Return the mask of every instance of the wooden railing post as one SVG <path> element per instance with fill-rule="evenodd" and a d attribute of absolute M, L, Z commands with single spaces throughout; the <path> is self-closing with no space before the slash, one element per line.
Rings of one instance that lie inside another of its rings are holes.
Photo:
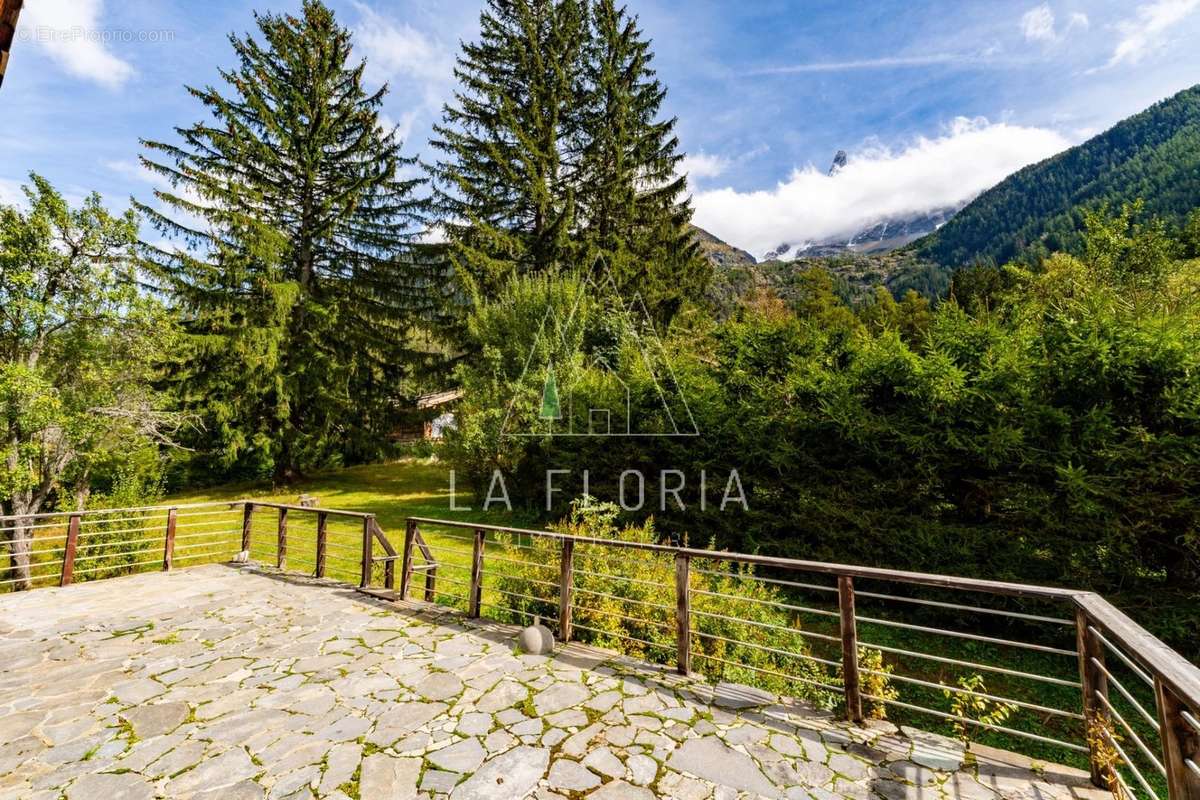
<path fill-rule="evenodd" d="M 384 568 L 384 584 L 386 589 L 395 591 L 395 566 L 394 553 L 388 552 L 388 559 L 385 563 Z"/>
<path fill-rule="evenodd" d="M 168 571 L 172 568 L 177 524 L 177 508 L 172 508 L 168 510 L 164 547 L 163 564 L 163 570 Z"/>
<path fill-rule="evenodd" d="M 861 696 L 856 625 L 855 600 L 852 577 L 839 575 L 838 581 L 840 620 L 840 629 L 842 644 L 842 667 L 844 694 L 847 719 L 852 722 L 859 723 L 863 721 L 862 700 Z"/>
<path fill-rule="evenodd" d="M 1084 717 L 1084 737 L 1090 748 L 1090 763 L 1091 781 L 1096 787 L 1108 788 L 1107 761 L 1100 749 L 1107 749 L 1107 744 L 1097 739 L 1089 729 L 1093 720 L 1107 720 L 1108 713 L 1103 703 L 1098 699 L 1097 694 L 1107 698 L 1108 694 L 1107 676 L 1097 663 L 1103 664 L 1105 655 L 1103 645 L 1091 630 L 1089 619 L 1083 609 L 1076 608 L 1077 647 L 1082 693 L 1082 706 Z"/>
<path fill-rule="evenodd" d="M 364 517 L 362 527 L 362 552 L 361 575 L 360 588 L 369 588 L 372 575 L 373 559 L 373 532 L 371 526 L 372 517 Z"/>
<path fill-rule="evenodd" d="M 573 564 L 574 538 L 570 538 L 562 540 L 560 574 L 559 633 L 561 642 L 566 643 L 571 640 L 572 630 L 573 588 Z"/>
<path fill-rule="evenodd" d="M 76 556 L 81 520 L 81 514 L 72 514 L 69 519 L 68 530 L 60 579 L 60 586 L 66 586 L 72 584 L 74 565 Z"/>
<path fill-rule="evenodd" d="M 416 522 L 409 519 L 406 523 L 405 536 L 402 553 L 401 583 L 399 593 L 399 600 L 406 600 L 409 586 L 411 582 L 412 572 L 413 549 L 416 530 Z"/>
<path fill-rule="evenodd" d="M 248 555 L 251 547 L 251 536 L 254 508 L 253 503 L 245 503 L 243 509 L 243 521 L 241 551 Z"/>
<path fill-rule="evenodd" d="M 479 617 L 481 612 L 480 608 L 481 604 L 483 572 L 483 555 L 486 532 L 477 528 L 474 532 L 474 539 L 471 572 L 470 594 L 468 600 L 468 617 L 474 619 Z"/>
<path fill-rule="evenodd" d="M 287 547 L 287 535 L 288 509 L 284 508 L 280 508 L 278 514 L 277 545 L 277 568 L 281 570 L 286 569 Z"/>
<path fill-rule="evenodd" d="M 315 578 L 324 578 L 326 573 L 327 543 L 327 532 L 328 514 L 324 512 L 317 512 L 317 521 L 316 558 Z"/>
<path fill-rule="evenodd" d="M 677 671 L 683 675 L 689 675 L 691 671 L 691 654 L 690 650 L 691 632 L 690 597 L 690 556 L 677 552 L 675 562 L 677 640 Z"/>
<path fill-rule="evenodd" d="M 1187 709 L 1171 689 L 1165 685 L 1160 677 L 1156 676 L 1155 683 L 1156 700 L 1167 783 L 1169 800 L 1200 800 L 1200 775 L 1192 770 L 1186 762 L 1190 760 L 1200 767 L 1200 732 L 1192 728 L 1183 717 L 1183 712 L 1188 711 L 1195 719 L 1198 709 Z"/>
<path fill-rule="evenodd" d="M 422 554 L 426 561 L 424 572 L 425 572 L 425 585 L 424 598 L 426 602 L 431 603 L 436 602 L 436 595 L 437 565 L 422 538 L 418 529 L 415 539 L 422 552 Z"/>

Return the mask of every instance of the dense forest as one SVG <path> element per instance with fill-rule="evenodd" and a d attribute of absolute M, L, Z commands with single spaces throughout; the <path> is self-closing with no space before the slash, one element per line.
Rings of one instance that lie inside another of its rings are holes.
<path fill-rule="evenodd" d="M 1200 86 L 1195 86 L 1155 105 L 1082 144 L 1038 164 L 1024 168 L 974 200 L 935 233 L 911 245 L 913 254 L 946 270 L 977 264 L 1001 265 L 1013 261 L 1032 264 L 1054 252 L 1081 252 L 1084 210 L 1105 203 L 1115 208 L 1142 198 L 1147 212 L 1174 225 L 1181 225 L 1200 199 Z"/>

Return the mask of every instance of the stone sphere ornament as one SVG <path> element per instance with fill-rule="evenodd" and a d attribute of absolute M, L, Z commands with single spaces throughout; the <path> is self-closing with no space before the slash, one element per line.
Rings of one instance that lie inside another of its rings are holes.
<path fill-rule="evenodd" d="M 518 645 L 524 653 L 536 655 L 545 655 L 553 652 L 555 641 L 554 635 L 551 630 L 542 624 L 539 617 L 535 617 L 533 624 L 523 629 L 518 636 Z"/>

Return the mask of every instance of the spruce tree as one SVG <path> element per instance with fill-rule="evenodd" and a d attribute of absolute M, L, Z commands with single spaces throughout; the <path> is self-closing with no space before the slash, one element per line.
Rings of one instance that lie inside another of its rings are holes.
<path fill-rule="evenodd" d="M 412 239 L 426 208 L 414 193 L 422 181 L 409 175 L 414 160 L 403 156 L 395 130 L 385 126 L 379 112 L 387 87 L 369 93 L 363 86 L 364 63 L 352 61 L 351 35 L 320 0 L 305 0 L 300 15 L 255 14 L 261 42 L 250 36 L 229 36 L 239 64 L 220 73 L 228 89 L 187 87 L 212 117 L 177 131 L 181 144 L 145 141 L 144 166 L 169 180 L 172 190 L 156 192 L 158 207 L 138 203 L 139 209 L 173 245 L 145 246 L 145 268 L 182 315 L 188 344 L 170 366 L 169 375 L 185 406 L 202 411 L 207 433 L 200 445 L 218 455 L 221 467 L 288 479 L 306 468 L 375 455 L 389 430 L 392 401 L 419 355 L 409 348 L 413 326 L 426 306 L 436 272 L 423 264 Z"/>
<path fill-rule="evenodd" d="M 454 72 L 460 84 L 452 101 L 446 105 L 432 145 L 443 154 L 430 170 L 434 179 L 436 211 L 447 238 L 450 261 L 466 295 L 474 301 L 493 296 L 513 275 L 553 271 L 573 262 L 574 203 L 567 148 L 576 126 L 576 75 L 584 30 L 584 10 L 579 0 L 489 0 L 482 14 L 480 40 L 464 45 Z"/>
<path fill-rule="evenodd" d="M 666 325 L 687 298 L 699 297 L 707 287 L 712 268 L 701 255 L 690 226 L 692 213 L 685 178 L 676 172 L 683 158 L 675 132 L 676 118 L 660 118 L 666 91 L 651 65 L 653 53 L 635 18 L 612 0 L 596 0 L 590 13 L 591 32 L 585 49 L 579 87 L 581 154 L 576 180 L 581 233 L 589 262 L 599 260 L 610 269 L 624 298 L 639 292 L 656 323 Z"/>

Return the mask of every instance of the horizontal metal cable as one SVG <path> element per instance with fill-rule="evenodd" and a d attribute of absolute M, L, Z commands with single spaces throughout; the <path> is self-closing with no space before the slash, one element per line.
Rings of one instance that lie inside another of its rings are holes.
<path fill-rule="evenodd" d="M 36 576 L 32 575 L 27 579 L 30 583 L 41 580 L 54 580 L 58 578 L 57 570 L 56 572 L 49 575 L 42 575 Z M 0 581 L 0 585 L 23 582 L 24 579 L 19 578 Z"/>
<path fill-rule="evenodd" d="M 807 654 L 794 652 L 743 641 L 700 631 L 692 631 L 692 634 L 700 638 L 716 640 L 789 657 L 807 660 L 838 668 L 842 666 L 841 662 L 817 657 Z"/>
<path fill-rule="evenodd" d="M 838 592 L 837 587 L 765 577 L 753 574 L 748 574 L 733 572 L 695 568 L 691 571 L 701 574 L 744 580 L 752 580 L 771 584 L 811 590 L 829 592 Z"/>
<path fill-rule="evenodd" d="M 1022 678 L 1075 688 L 1081 688 L 1081 682 L 1050 677 L 997 666 L 962 660 L 882 645 L 859 640 L 859 646 L 897 655 L 912 657 L 973 669 L 985 670 Z"/>
<path fill-rule="evenodd" d="M 1161 729 L 1158 722 L 1128 691 L 1124 686 L 1106 667 L 1103 662 L 1092 655 L 1088 660 L 1103 672 L 1111 685 L 1115 686 L 1125 699 L 1133 705 L 1153 728 L 1157 732 L 1161 733 Z"/>
<path fill-rule="evenodd" d="M 47 529 L 66 529 L 68 522 L 65 518 L 62 522 L 54 523 L 37 524 L 29 525 L 17 525 L 0 527 L 0 531 L 17 531 L 15 530 L 27 531 Z"/>
<path fill-rule="evenodd" d="M 503 547 L 510 547 L 527 550 L 544 551 L 548 549 L 557 554 L 561 547 L 544 548 L 540 548 L 518 542 L 508 541 L 494 541 L 494 544 Z M 466 541 L 473 542 L 473 539 L 467 539 Z"/>
<path fill-rule="evenodd" d="M 634 598 L 628 598 L 596 591 L 579 587 L 573 587 L 573 592 L 579 594 L 584 594 L 601 597 L 614 600 L 672 612 L 676 611 L 677 607 L 654 603 Z"/>
<path fill-rule="evenodd" d="M 474 543 L 474 537 L 472 536 L 444 531 L 435 530 L 435 531 L 430 532 L 440 538 L 450 539 L 470 543 Z"/>
<path fill-rule="evenodd" d="M 216 525 L 227 526 L 236 521 L 228 519 L 220 519 L 204 522 L 199 522 L 176 524 L 175 529 L 180 530 L 216 526 Z M 236 529 L 239 535 L 242 531 L 240 527 Z M 166 526 L 157 526 L 161 528 Z"/>
<path fill-rule="evenodd" d="M 21 555 L 30 556 L 45 554 L 59 553 L 63 552 L 64 547 L 54 547 L 56 548 L 37 550 L 30 550 L 26 551 Z"/>
<path fill-rule="evenodd" d="M 855 589 L 854 593 L 856 597 L 866 597 L 941 608 L 1002 616 L 1024 620 L 1042 622 L 1074 627 L 1076 621 L 1059 618 L 997 609 L 991 609 L 977 606 L 913 598 L 863 591 Z"/>
<path fill-rule="evenodd" d="M 448 553 L 468 559 L 474 554 L 469 550 L 457 550 L 452 548 L 439 546 L 440 545 L 428 545 L 427 543 L 426 548 L 434 553 L 438 552 Z M 414 547 L 414 550 L 418 551 L 421 549 Z"/>
<path fill-rule="evenodd" d="M 701 590 L 690 590 L 690 594 L 716 597 L 724 599 L 758 604 L 800 612 L 832 617 L 840 617 L 840 613 L 826 610 L 788 604 L 775 601 L 770 601 L 753 598 L 733 596 Z"/>
<path fill-rule="evenodd" d="M 1077 652 L 1060 648 L 980 635 L 897 622 L 883 619 L 861 616 L 856 616 L 857 621 L 934 634 L 961 638 L 993 644 L 1017 647 L 1042 652 L 1058 654 L 1077 658 Z"/>
<path fill-rule="evenodd" d="M 1111 643 L 1098 629 L 1090 625 L 1086 629 L 1096 637 L 1133 672 L 1152 688 L 1155 684 L 1154 679 L 1146 673 L 1127 656 L 1122 650 Z"/>
<path fill-rule="evenodd" d="M 178 546 L 174 548 L 175 552 L 185 551 L 203 547 L 209 547 L 215 545 L 219 545 L 226 544 L 226 542 L 216 541 L 205 541 L 182 546 Z"/>
<path fill-rule="evenodd" d="M 1200 766 L 1196 762 L 1191 759 L 1185 759 L 1184 762 L 1187 767 L 1197 776 L 1200 777 Z"/>
<path fill-rule="evenodd" d="M 103 535 L 111 535 L 127 533 L 137 533 L 151 531 L 161 531 L 165 526 L 157 525 L 135 528 L 129 528 L 110 530 L 81 530 L 79 536 L 81 541 L 87 538 Z"/>
<path fill-rule="evenodd" d="M 900 674 L 860 667 L 860 672 L 878 676 L 905 683 L 958 694 L 981 698 L 997 702 L 1011 704 L 1015 706 L 1058 716 L 1080 720 L 1084 719 L 1083 715 L 1076 713 L 1010 698 L 948 685 L 936 683 Z"/>
<path fill-rule="evenodd" d="M 133 516 L 129 517 L 105 518 L 97 517 L 81 518 L 80 523 L 82 532 L 84 527 L 94 525 L 103 525 L 134 521 L 147 523 L 152 521 L 154 517 L 140 516 Z M 158 527 L 165 526 L 167 519 L 167 515 L 162 515 L 155 524 L 154 527 Z"/>
<path fill-rule="evenodd" d="M 559 564 L 540 564 L 536 562 L 513 559 L 508 558 L 489 553 L 484 557 L 489 561 L 497 561 L 515 564 L 520 566 L 544 569 L 559 569 Z"/>
<path fill-rule="evenodd" d="M 1198 734 L 1200 734 L 1200 720 L 1199 720 L 1189 712 L 1185 710 L 1181 710 L 1180 714 L 1186 723 Z"/>
<path fill-rule="evenodd" d="M 64 563 L 64 559 L 58 559 L 56 560 L 32 562 L 27 565 L 30 570 L 34 569 L 59 565 Z M 14 579 L 19 581 L 21 579 Z"/>
<path fill-rule="evenodd" d="M 787 680 L 809 685 L 833 692 L 840 693 L 844 691 L 844 687 L 824 683 L 814 680 L 772 670 L 731 661 L 700 652 L 692 652 L 693 656 L 699 658 L 724 664 L 738 668 L 750 670 L 759 673 L 776 676 Z"/>
<path fill-rule="evenodd" d="M 1146 792 L 1153 798 L 1158 800 L 1158 796 L 1140 771 L 1128 756 L 1112 734 L 1106 728 L 1100 728 L 1100 733 L 1115 750 L 1125 763 L 1128 769 Z"/>
<path fill-rule="evenodd" d="M 1008 734 L 1081 752 L 1088 753 L 1088 748 L 1077 744 L 1012 728 L 982 722 L 971 718 L 936 710 L 897 700 L 864 693 L 861 697 L 874 701 L 945 719 L 956 721 L 994 731 Z"/>
<path fill-rule="evenodd" d="M 435 598 L 434 602 L 436 602 L 440 605 L 448 606 L 456 608 L 462 603 L 466 603 L 466 598 L 462 597 L 458 595 L 435 588 L 433 592 Z M 455 601 L 454 603 L 442 603 L 437 600 L 438 597 L 442 597 L 449 598 Z"/>
<path fill-rule="evenodd" d="M 238 539 L 241 532 L 238 530 L 222 530 L 218 531 L 210 531 L 179 535 L 175 537 L 176 541 L 196 538 L 220 536 Z"/>
<path fill-rule="evenodd" d="M 1103 693 L 1097 690 L 1093 690 L 1094 695 L 1099 699 L 1106 708 L 1119 722 L 1149 760 L 1160 772 L 1166 778 L 1167 772 L 1164 766 L 1109 700 Z"/>
<path fill-rule="evenodd" d="M 185 509 L 224 507 L 242 505 L 242 501 L 209 501 L 198 503 L 136 507 L 113 509 L 101 509 L 67 512 L 63 511 L 49 512 L 41 512 L 33 514 L 19 514 L 0 517 L 0 523 L 26 519 L 42 519 L 56 517 L 80 516 L 85 517 L 101 514 L 145 512 L 143 513 L 166 512 L 172 509 L 180 510 Z"/>
<path fill-rule="evenodd" d="M 528 600 L 534 602 L 552 604 L 558 602 L 554 599 L 545 599 L 493 587 L 489 587 L 489 591 L 492 591 L 500 593 L 510 597 L 516 597 Z"/>
<path fill-rule="evenodd" d="M 525 616 L 531 618 L 539 616 L 527 611 L 515 609 L 492 602 L 484 601 L 480 602 L 481 607 L 497 608 L 512 613 Z"/>
<path fill-rule="evenodd" d="M 36 542 L 45 542 L 60 539 L 65 542 L 66 538 L 66 534 L 58 534 L 60 535 L 50 536 L 46 535 L 29 538 L 13 540 L 4 539 L 0 539 L 0 545 L 7 545 L 26 544 Z"/>
<path fill-rule="evenodd" d="M 729 622 L 785 632 L 805 637 L 810 637 L 832 641 L 841 642 L 840 638 L 818 633 L 805 631 L 797 628 L 792 628 L 751 620 L 747 620 L 695 609 L 690 611 L 694 615 L 724 620 Z"/>
<path fill-rule="evenodd" d="M 132 544 L 151 543 L 161 542 L 165 541 L 165 534 L 156 537 L 139 539 L 86 543 L 81 543 L 77 545 L 77 550 L 80 551 L 91 549 L 107 547 L 119 547 Z"/>
<path fill-rule="evenodd" d="M 150 561 L 137 562 L 126 564 L 118 564 L 81 569 L 74 570 L 74 574 L 88 574 L 101 571 L 113 571 L 126 570 L 141 566 L 152 565 L 161 565 L 161 559 L 155 559 Z"/>
<path fill-rule="evenodd" d="M 517 581 L 550 587 L 557 590 L 561 587 L 559 583 L 521 576 L 513 576 L 507 573 L 485 569 L 481 569 L 481 576 L 489 575 L 508 578 Z"/>
<path fill-rule="evenodd" d="M 117 559 L 127 556 L 138 556 L 162 552 L 157 548 L 143 548 L 135 550 L 124 551 L 112 553 L 103 553 L 87 555 L 79 555 L 76 559 L 76 564 L 93 564 L 100 561 Z"/>
<path fill-rule="evenodd" d="M 676 645 L 673 643 L 667 644 L 657 643 L 620 633 L 594 628 L 581 624 L 573 623 L 571 628 L 595 633 L 599 635 L 621 639 L 638 643 L 649 647 L 667 650 L 673 649 Z"/>
<path fill-rule="evenodd" d="M 615 612 L 596 608 L 592 608 L 581 606 L 575 606 L 574 611 L 577 613 L 593 613 L 616 618 L 625 621 L 640 624 L 644 624 L 661 629 L 674 632 L 677 627 L 673 624 L 668 624 L 643 618 L 631 617 Z"/>
<path fill-rule="evenodd" d="M 422 572 L 428 570 L 436 571 L 441 570 L 454 570 L 460 572 L 470 573 L 472 569 L 470 565 L 454 564 L 447 562 L 428 562 L 425 564 L 418 564 L 413 566 L 414 572 Z"/>
<path fill-rule="evenodd" d="M 225 508 L 221 509 L 216 509 L 205 511 L 187 511 L 176 514 L 177 518 L 183 518 L 201 516 L 210 516 L 223 514 L 226 515 L 236 515 L 240 518 L 243 513 L 240 508 L 232 509 Z"/>
<path fill-rule="evenodd" d="M 632 583 L 650 586 L 660 589 L 664 588 L 662 583 L 648 580 L 610 574 L 575 568 L 573 571 L 577 575 L 581 575 L 593 577 L 604 578 Z"/>
<path fill-rule="evenodd" d="M 446 582 L 455 585 L 465 586 L 469 588 L 471 587 L 471 582 L 460 580 L 444 576 L 439 576 L 435 579 L 435 583 Z M 410 588 L 416 588 L 413 584 L 410 583 Z"/>
<path fill-rule="evenodd" d="M 212 556 L 227 556 L 229 555 L 228 551 L 222 550 L 212 551 L 179 556 L 174 559 L 176 561 L 181 561 Z"/>

